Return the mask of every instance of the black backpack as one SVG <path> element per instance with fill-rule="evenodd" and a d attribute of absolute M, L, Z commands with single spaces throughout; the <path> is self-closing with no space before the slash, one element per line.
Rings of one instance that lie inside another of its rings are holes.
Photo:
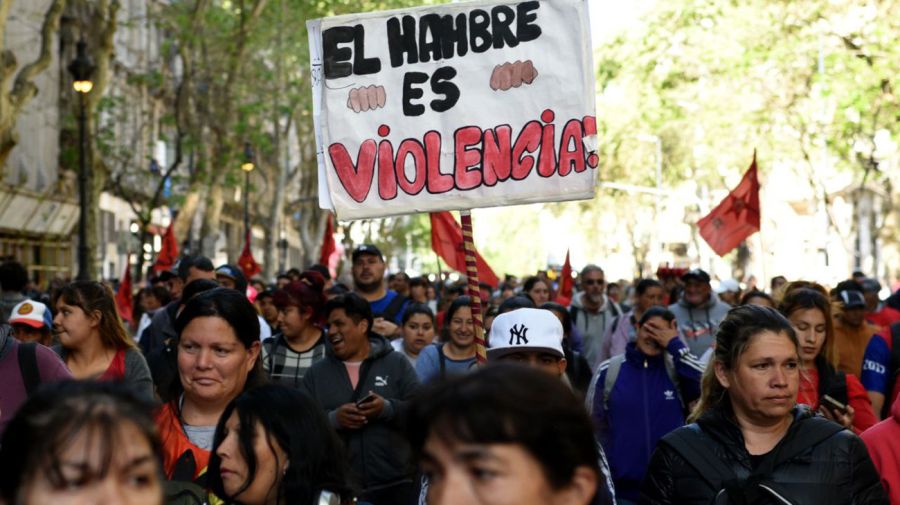
<path fill-rule="evenodd" d="M 36 351 L 37 343 L 33 342 L 19 342 L 17 350 L 17 357 L 21 373 L 27 396 L 31 396 L 41 383 L 40 371 L 37 362 Z"/>

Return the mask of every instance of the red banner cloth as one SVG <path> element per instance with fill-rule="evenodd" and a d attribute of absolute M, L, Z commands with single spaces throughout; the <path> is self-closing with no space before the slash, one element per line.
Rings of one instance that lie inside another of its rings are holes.
<path fill-rule="evenodd" d="M 133 286 L 131 272 L 131 265 L 128 264 L 119 285 L 118 291 L 115 296 L 115 301 L 118 312 L 121 318 L 130 324 L 133 324 Z"/>
<path fill-rule="evenodd" d="M 162 246 L 160 251 L 153 266 L 153 272 L 171 270 L 178 258 L 178 245 L 173 231 L 174 221 L 168 227 L 162 239 Z"/>
<path fill-rule="evenodd" d="M 720 204 L 706 216 L 699 220 L 698 225 L 700 234 L 718 255 L 723 256 L 737 246 L 748 237 L 760 229 L 760 210 L 759 193 L 760 187 L 757 175 L 756 153 L 754 152 L 753 161 L 738 186 L 733 189 Z"/>
<path fill-rule="evenodd" d="M 333 215 L 329 214 L 327 218 L 327 222 L 321 245 L 319 264 L 328 267 L 331 255 L 336 251 L 336 244 L 334 238 L 334 232 Z"/>
<path fill-rule="evenodd" d="M 261 266 L 255 261 L 250 248 L 250 235 L 249 232 L 245 234 L 245 245 L 238 259 L 238 264 L 249 283 L 253 276 L 261 272 Z"/>
<path fill-rule="evenodd" d="M 466 273 L 466 267 L 462 228 L 448 211 L 430 213 L 431 223 L 431 235 L 432 247 L 436 254 L 451 268 L 459 272 Z M 494 287 L 499 286 L 499 279 L 481 255 L 476 250 L 476 259 L 479 281 L 484 282 Z"/>
<path fill-rule="evenodd" d="M 569 250 L 567 250 L 565 261 L 561 269 L 559 287 L 556 302 L 565 306 L 568 306 L 571 301 L 573 294 L 573 290 L 572 267 L 571 267 Z"/>

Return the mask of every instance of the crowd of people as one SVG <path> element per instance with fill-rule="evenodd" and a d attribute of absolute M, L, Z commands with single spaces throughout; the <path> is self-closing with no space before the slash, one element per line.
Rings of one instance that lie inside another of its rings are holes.
<path fill-rule="evenodd" d="M 881 300 L 882 285 L 858 272 L 830 288 L 810 280 L 774 278 L 766 290 L 727 279 L 716 285 L 705 270 L 660 269 L 656 277 L 609 283 L 601 266 L 587 264 L 575 277 L 575 294 L 562 293 L 561 283 L 544 272 L 520 280 L 508 275 L 499 286 L 480 285 L 480 311 L 474 311 L 464 282 L 389 271 L 379 248 L 368 243 L 353 250 L 349 278 L 334 279 L 321 264 L 287 271 L 272 282 L 246 278 L 237 265 L 216 266 L 203 256 L 183 256 L 173 270 L 154 273 L 136 294 L 132 322 L 120 318 L 112 285 L 91 281 L 57 283 L 45 292 L 33 289 L 24 265 L 6 260 L 0 268 L 0 502 L 11 504 L 66 503 L 304 505 L 532 504 L 536 505 L 679 504 L 900 504 L 900 290 Z M 487 363 L 480 364 L 478 312 L 482 314 Z"/>

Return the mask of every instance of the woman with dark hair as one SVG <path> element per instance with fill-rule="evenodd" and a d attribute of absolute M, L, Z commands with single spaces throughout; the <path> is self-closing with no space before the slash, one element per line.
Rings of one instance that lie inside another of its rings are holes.
<path fill-rule="evenodd" d="M 323 291 L 326 280 L 320 273 L 308 270 L 300 274 L 300 279 L 289 284 L 274 293 L 274 303 L 278 310 L 278 324 L 280 332 L 262 342 L 262 362 L 265 370 L 273 382 L 297 388 L 302 384 L 303 375 L 312 365 L 325 357 L 324 316 L 323 311 L 326 300 Z"/>
<path fill-rule="evenodd" d="M 435 315 L 427 305 L 419 303 L 410 303 L 404 312 L 401 322 L 401 338 L 393 340 L 391 344 L 395 351 L 402 353 L 414 368 L 421 351 L 434 342 L 435 332 Z"/>
<path fill-rule="evenodd" d="M 598 452 L 593 439 L 591 423 L 581 404 L 568 387 L 555 377 L 542 371 L 519 365 L 499 363 L 447 381 L 418 396 L 412 405 L 407 431 L 414 450 L 429 481 L 427 500 L 428 505 L 507 505 L 604 505 L 608 503 L 598 491 L 603 481 L 598 465 Z"/>
<path fill-rule="evenodd" d="M 198 294 L 189 300 L 175 322 L 175 329 L 178 335 L 177 354 L 178 380 L 173 381 L 169 395 L 172 400 L 162 406 L 156 417 L 163 444 L 164 470 L 170 480 L 203 482 L 197 479 L 205 472 L 210 456 L 215 428 L 225 407 L 242 392 L 267 380 L 260 362 L 259 322 L 255 308 L 243 293 L 228 288 L 216 288 Z"/>
<path fill-rule="evenodd" d="M 476 360 L 475 332 L 470 305 L 472 299 L 468 296 L 460 296 L 454 300 L 446 311 L 445 322 L 441 332 L 441 342 L 426 347 L 419 355 L 416 365 L 416 372 L 421 382 L 426 383 L 436 379 L 441 379 L 449 375 L 467 372 Z"/>
<path fill-rule="evenodd" d="M 808 406 L 796 404 L 801 372 L 799 346 L 792 324 L 775 310 L 767 307 L 748 305 L 732 308 L 717 329 L 714 355 L 703 377 L 701 398 L 692 415 L 693 424 L 677 429 L 662 439 L 653 455 L 642 487 L 640 503 L 649 505 L 765 504 L 868 505 L 889 503 L 862 440 L 839 425 L 816 415 Z"/>
<path fill-rule="evenodd" d="M 334 495 L 342 505 L 353 503 L 353 496 L 348 481 L 349 470 L 342 444 L 318 405 L 306 394 L 294 389 L 272 384 L 259 387 L 241 394 L 226 407 L 217 426 L 209 468 L 209 487 L 215 495 L 231 503 L 247 505 L 318 505 L 320 495 Z"/>
<path fill-rule="evenodd" d="M 700 396 L 700 379 L 704 370 L 703 365 L 678 336 L 676 317 L 670 310 L 658 305 L 644 310 L 637 324 L 638 331 L 635 341 L 627 343 L 625 353 L 614 356 L 601 364 L 588 396 L 587 405 L 595 422 L 597 437 L 609 459 L 617 500 L 620 505 L 632 505 L 638 501 L 640 486 L 653 450 L 660 438 L 684 424 L 688 405 Z"/>
<path fill-rule="evenodd" d="M 523 294 L 529 298 L 538 307 L 550 300 L 550 287 L 545 280 L 538 276 L 530 276 L 525 281 L 523 285 Z"/>
<path fill-rule="evenodd" d="M 580 352 L 573 349 L 573 333 L 577 331 L 574 327 L 570 313 L 563 305 L 553 302 L 547 302 L 540 306 L 541 309 L 550 310 L 559 319 L 563 329 L 563 338 L 562 345 L 565 357 L 568 364 L 565 373 L 569 382 L 578 394 L 580 398 L 584 398 L 589 388 L 592 376 L 592 371 L 589 364 Z"/>
<path fill-rule="evenodd" d="M 748 304 L 765 306 L 772 308 L 777 308 L 774 299 L 767 293 L 757 290 L 752 290 L 745 293 L 741 298 L 740 305 L 748 305 Z"/>
<path fill-rule="evenodd" d="M 76 379 L 94 379 L 124 382 L 130 384 L 149 400 L 153 398 L 153 385 L 148 364 L 132 339 L 127 333 L 115 306 L 114 295 L 109 287 L 95 281 L 75 281 L 63 287 L 57 294 L 53 304 L 57 308 L 54 320 L 54 334 L 60 343 L 52 348 L 65 363 Z"/>
<path fill-rule="evenodd" d="M 785 287 L 778 309 L 790 322 L 798 338 L 802 370 L 797 401 L 808 406 L 858 434 L 877 423 L 871 402 L 860 380 L 854 375 L 838 370 L 838 352 L 831 314 L 831 302 L 824 288 L 816 284 L 804 283 L 798 287 L 793 282 Z M 826 397 L 836 400 L 837 404 L 824 401 Z"/>
<path fill-rule="evenodd" d="M 637 339 L 638 324 L 645 311 L 652 307 L 664 305 L 665 297 L 665 292 L 661 283 L 653 279 L 642 279 L 636 284 L 634 299 L 634 304 L 632 310 L 624 314 L 614 317 L 600 347 L 598 358 L 600 363 L 614 356 L 625 353 L 627 344 Z"/>
<path fill-rule="evenodd" d="M 107 382 L 80 382 L 70 381 L 51 385 L 40 390 L 24 404 L 3 435 L 0 452 L 0 502 L 12 505 L 36 505 L 70 503 L 113 503 L 129 505 L 163 505 L 162 475 L 160 469 L 160 443 L 151 416 L 152 405 L 126 386 Z"/>

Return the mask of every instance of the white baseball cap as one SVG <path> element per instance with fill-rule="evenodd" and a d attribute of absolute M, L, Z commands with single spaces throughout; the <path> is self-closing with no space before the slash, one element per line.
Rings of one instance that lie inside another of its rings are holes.
<path fill-rule="evenodd" d="M 9 324 L 18 323 L 27 325 L 37 329 L 44 328 L 50 329 L 53 325 L 52 316 L 46 305 L 42 303 L 30 299 L 19 303 L 13 308 L 9 318 Z"/>
<path fill-rule="evenodd" d="M 493 360 L 509 354 L 520 352 L 545 352 L 563 358 L 564 354 L 562 346 L 563 328 L 558 318 L 549 309 L 521 308 L 497 316 L 492 323 L 487 354 L 489 359 Z"/>

